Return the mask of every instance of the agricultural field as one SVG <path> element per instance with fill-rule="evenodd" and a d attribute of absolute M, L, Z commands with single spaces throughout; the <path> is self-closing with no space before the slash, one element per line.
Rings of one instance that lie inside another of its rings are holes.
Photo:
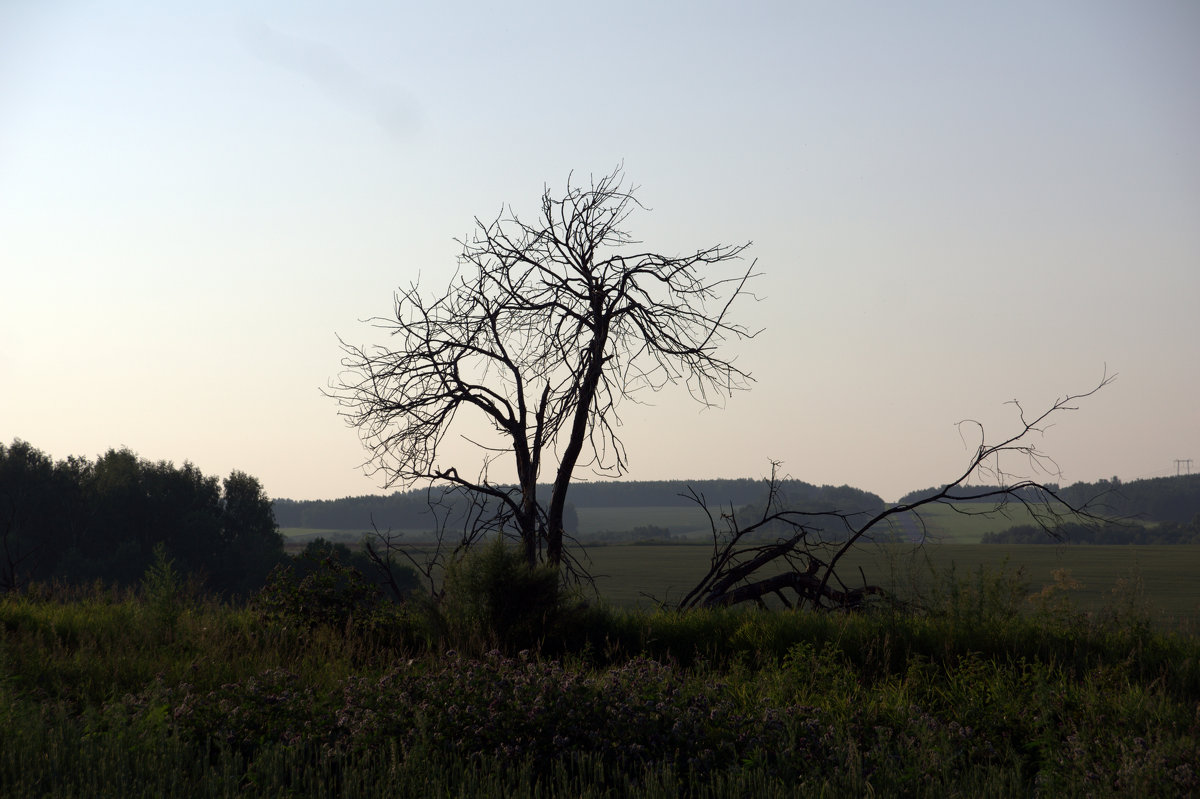
<path fill-rule="evenodd" d="M 927 540 L 952 543 L 978 543 L 985 534 L 1036 522 L 1022 504 L 1014 503 L 1000 512 L 979 513 L 980 506 L 961 504 L 956 506 L 932 505 L 922 508 L 919 517 L 914 513 L 898 515 L 881 524 L 877 531 L 908 541 L 920 540 L 922 536 Z M 656 527 L 668 530 L 672 537 L 693 540 L 707 540 L 711 535 L 709 519 L 699 506 L 654 506 L 650 507 L 577 507 L 580 535 L 585 537 L 606 533 L 630 532 L 640 527 Z M 729 508 L 712 507 L 711 511 L 717 516 Z M 738 518 L 742 524 L 750 524 L 754 519 Z"/>
<path fill-rule="evenodd" d="M 1034 595 L 1061 578 L 1075 586 L 1068 593 L 1081 608 L 1095 611 L 1117 600 L 1143 602 L 1163 626 L 1200 627 L 1200 546 L 1143 546 L 979 545 L 983 535 L 1034 522 L 1022 505 L 1016 503 L 1001 513 L 981 514 L 965 512 L 971 506 L 931 506 L 921 510 L 921 523 L 908 514 L 880 526 L 906 543 L 862 545 L 849 553 L 840 572 L 849 583 L 874 582 L 902 597 L 913 597 L 952 573 L 962 577 L 983 570 L 1019 574 Z M 709 519 L 698 506 L 654 506 L 646 507 L 578 507 L 579 533 L 585 543 L 601 598 L 620 607 L 650 607 L 678 600 L 705 572 L 711 553 Z M 316 536 L 354 546 L 370 531 L 325 530 L 292 527 L 282 530 L 293 554 Z M 589 543 L 588 539 L 606 535 L 629 535 L 639 528 L 665 530 L 677 544 Z M 428 536 L 422 531 L 407 531 L 407 540 L 416 543 Z"/>
<path fill-rule="evenodd" d="M 1140 602 L 1165 627 L 1200 628 L 1200 546 L 1078 546 L 947 544 L 932 543 L 921 546 L 898 544 L 868 545 L 848 553 L 841 571 L 848 583 L 868 582 L 878 584 L 904 598 L 914 597 L 951 578 L 968 579 L 982 568 L 986 573 L 1019 575 L 1033 595 L 1056 583 L 1055 572 L 1079 585 L 1068 592 L 1080 609 L 1096 611 L 1114 602 Z M 615 545 L 587 549 L 599 593 L 608 601 L 623 607 L 654 607 L 655 601 L 677 601 L 705 573 L 712 548 L 699 545 Z"/>
<path fill-rule="evenodd" d="M 585 537 L 611 533 L 628 533 L 638 528 L 653 527 L 666 529 L 672 537 L 699 539 L 708 539 L 711 535 L 708 518 L 702 509 L 695 505 L 685 506 L 610 507 L 578 507 L 579 535 Z"/>
<path fill-rule="evenodd" d="M 923 535 L 926 540 L 943 543 L 971 544 L 980 542 L 985 534 L 1004 531 L 1016 526 L 1036 524 L 1036 521 L 1023 504 L 1013 503 L 996 512 L 991 511 L 991 505 L 977 505 L 964 503 L 955 505 L 934 504 L 920 508 L 919 517 L 917 513 L 900 514 L 886 522 L 887 528 L 903 540 L 918 541 Z"/>

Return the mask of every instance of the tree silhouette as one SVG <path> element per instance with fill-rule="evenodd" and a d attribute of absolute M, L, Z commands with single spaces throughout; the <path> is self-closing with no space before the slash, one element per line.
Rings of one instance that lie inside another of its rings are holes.
<path fill-rule="evenodd" d="M 750 245 L 716 245 L 677 257 L 644 250 L 623 227 L 633 212 L 643 208 L 619 168 L 584 187 L 569 182 L 561 198 L 545 189 L 538 218 L 528 224 L 507 207 L 490 223 L 476 219 L 474 234 L 462 244 L 458 273 L 444 293 L 428 298 L 414 284 L 397 292 L 393 317 L 369 320 L 392 337 L 390 346 L 355 347 L 342 340 L 343 370 L 326 392 L 340 402 L 342 416 L 358 430 L 368 452 L 367 470 L 383 475 L 385 487 L 427 481 L 460 488 L 474 496 L 480 509 L 462 544 L 495 529 L 520 540 L 527 563 L 564 564 L 566 496 L 576 469 L 583 466 L 609 476 L 626 472 L 627 452 L 617 432 L 621 400 L 680 381 L 701 404 L 713 405 L 752 380 L 720 347 L 726 342 L 752 337 L 756 333 L 728 319 L 731 303 L 746 292 L 755 267 L 730 269 Z M 444 441 L 465 415 L 485 419 L 504 441 L 502 448 L 479 440 L 484 465 L 474 478 L 438 458 Z M 492 480 L 488 466 L 503 454 L 512 458 L 513 479 L 506 483 Z M 542 469 L 554 469 L 547 503 L 537 495 Z"/>

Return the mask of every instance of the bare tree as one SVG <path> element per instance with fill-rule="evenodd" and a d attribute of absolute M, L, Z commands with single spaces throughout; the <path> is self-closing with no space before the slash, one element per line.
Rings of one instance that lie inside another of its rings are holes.
<path fill-rule="evenodd" d="M 894 505 L 877 513 L 865 514 L 835 509 L 819 512 L 789 510 L 780 492 L 779 463 L 773 462 L 765 507 L 750 524 L 742 524 L 733 508 L 715 518 L 702 495 L 689 494 L 708 514 L 713 535 L 713 552 L 708 573 L 674 606 L 681 610 L 754 602 L 764 607 L 766 598 L 773 595 L 789 607 L 854 609 L 871 597 L 885 594 L 882 588 L 862 580 L 851 586 L 839 575 L 838 568 L 846 553 L 878 532 L 891 539 L 889 525 L 898 518 L 910 515 L 920 525 L 922 541 L 926 534 L 920 509 L 939 503 L 967 515 L 1005 515 L 1018 506 L 1051 536 L 1066 519 L 1105 521 L 1093 499 L 1080 505 L 1066 501 L 1054 486 L 1031 477 L 1016 478 L 1010 462 L 1020 461 L 1031 475 L 1059 475 L 1058 465 L 1031 440 L 1045 431 L 1054 417 L 1077 408 L 1076 401 L 1089 397 L 1116 378 L 1106 374 L 1095 387 L 1084 393 L 1064 396 L 1040 413 L 1029 417 L 1018 401 L 1014 401 L 1019 421 L 1013 433 L 997 442 L 989 442 L 982 424 L 972 420 L 959 423 L 960 431 L 975 430 L 979 440 L 965 470 L 953 481 L 913 501 Z"/>
<path fill-rule="evenodd" d="M 696 400 L 711 406 L 752 380 L 720 346 L 756 333 L 729 320 L 730 305 L 746 292 L 755 267 L 730 269 L 750 245 L 716 245 L 677 257 L 642 250 L 623 225 L 640 205 L 620 168 L 584 187 L 569 183 L 561 198 L 545 190 L 538 219 L 527 224 L 508 207 L 488 224 L 476 218 L 474 235 L 462 241 L 459 271 L 443 295 L 424 297 L 415 284 L 396 293 L 394 317 L 369 320 L 394 337 L 391 346 L 358 347 L 343 342 L 343 371 L 328 393 L 338 399 L 347 422 L 357 428 L 369 453 L 368 468 L 383 476 L 385 486 L 430 481 L 459 487 L 485 499 L 495 513 L 489 524 L 521 540 L 528 563 L 571 564 L 565 554 L 563 521 L 568 489 L 578 466 L 609 476 L 625 473 L 628 454 L 617 432 L 620 401 L 682 381 Z M 477 441 L 485 460 L 476 478 L 438 457 L 462 414 L 486 420 L 504 442 L 499 446 Z M 488 466 L 504 454 L 512 457 L 513 479 L 508 483 L 492 481 Z M 547 503 L 538 496 L 538 480 L 544 468 L 554 469 Z"/>

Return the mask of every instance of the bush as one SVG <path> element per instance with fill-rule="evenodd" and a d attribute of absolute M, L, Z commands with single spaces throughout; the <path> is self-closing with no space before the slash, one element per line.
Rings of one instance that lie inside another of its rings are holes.
<path fill-rule="evenodd" d="M 301 570 L 296 565 L 278 566 L 271 572 L 266 584 L 254 599 L 254 608 L 266 622 L 302 629 L 312 629 L 321 625 L 343 629 L 368 625 L 377 619 L 386 600 L 377 587 L 367 582 L 359 570 L 332 557 L 326 557 L 313 568 Z"/>
<path fill-rule="evenodd" d="M 374 585 L 397 601 L 407 600 L 420 586 L 419 578 L 414 568 L 397 562 L 388 554 L 384 568 L 361 550 L 354 551 L 344 543 L 331 541 L 318 537 L 308 543 L 304 550 L 294 558 L 294 565 L 300 578 L 318 569 L 325 559 L 331 558 L 342 564 L 356 568 L 367 583 Z"/>
<path fill-rule="evenodd" d="M 446 573 L 442 606 L 448 634 L 458 647 L 490 649 L 496 647 L 511 651 L 538 647 L 558 621 L 563 599 L 557 570 L 549 566 L 529 567 L 520 551 L 498 538 L 452 563 Z"/>

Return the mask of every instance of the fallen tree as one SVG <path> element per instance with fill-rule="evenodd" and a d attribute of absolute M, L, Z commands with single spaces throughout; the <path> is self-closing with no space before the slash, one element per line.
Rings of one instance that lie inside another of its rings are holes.
<path fill-rule="evenodd" d="M 780 488 L 779 462 L 772 462 L 767 501 L 751 523 L 743 524 L 734 508 L 714 515 L 703 495 L 690 491 L 686 494 L 707 513 L 712 531 L 713 552 L 708 573 L 673 606 L 680 610 L 729 606 L 752 601 L 763 608 L 772 595 L 788 607 L 855 610 L 873 597 L 886 597 L 885 590 L 862 579 L 852 587 L 837 571 L 845 555 L 865 541 L 894 538 L 899 518 L 915 518 L 922 543 L 929 533 L 920 510 L 935 505 L 946 505 L 965 515 L 994 516 L 1021 507 L 1047 535 L 1058 537 L 1058 530 L 1066 521 L 1092 523 L 1112 521 L 1102 514 L 1098 496 L 1078 503 L 1062 497 L 1056 485 L 1036 479 L 1037 475 L 1059 476 L 1058 465 L 1029 439 L 1045 431 L 1053 417 L 1077 409 L 1077 401 L 1090 397 L 1116 378 L 1106 373 L 1095 387 L 1084 393 L 1063 396 L 1038 415 L 1029 417 L 1018 401 L 1012 400 L 1019 418 L 1015 433 L 997 442 L 989 444 L 983 424 L 971 419 L 959 423 L 959 429 L 974 428 L 979 442 L 965 470 L 953 481 L 926 494 L 873 514 L 833 509 L 826 511 L 791 511 Z M 1017 478 L 1001 461 L 1024 460 L 1032 477 Z M 764 534 L 776 532 L 774 540 L 762 541 Z"/>

